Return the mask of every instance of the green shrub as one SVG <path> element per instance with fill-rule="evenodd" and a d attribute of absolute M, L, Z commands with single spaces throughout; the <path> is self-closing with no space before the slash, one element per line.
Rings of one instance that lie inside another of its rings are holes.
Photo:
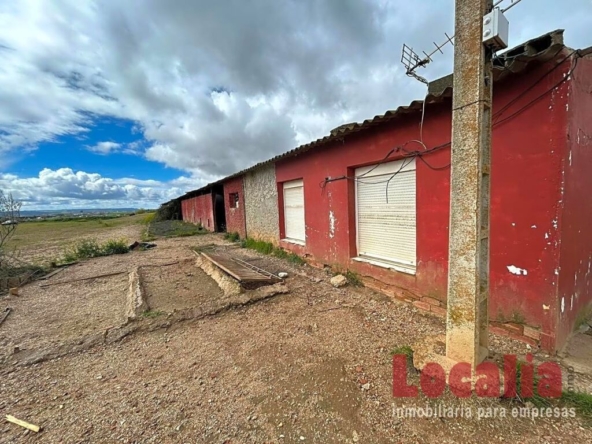
<path fill-rule="evenodd" d="M 129 250 L 128 246 L 125 240 L 109 240 L 102 244 L 100 244 L 94 239 L 86 239 L 80 241 L 67 249 L 63 254 L 63 262 L 73 262 L 80 259 L 86 259 L 117 254 L 126 254 Z"/>
<path fill-rule="evenodd" d="M 65 252 L 64 252 L 62 260 L 63 263 L 69 263 L 77 261 L 78 259 L 75 252 L 73 251 L 67 251 Z"/>
<path fill-rule="evenodd" d="M 226 232 L 224 236 L 225 239 L 228 240 L 232 242 L 236 242 L 240 240 L 240 236 L 238 232 Z"/>
<path fill-rule="evenodd" d="M 106 256 L 110 255 L 119 254 L 124 254 L 129 252 L 129 248 L 125 240 L 109 240 L 103 244 L 101 248 L 102 250 L 102 255 Z"/>
<path fill-rule="evenodd" d="M 84 259 L 97 257 L 102 255 L 102 251 L 101 247 L 96 240 L 92 239 L 86 239 L 79 242 L 72 247 L 71 253 L 78 259 Z"/>

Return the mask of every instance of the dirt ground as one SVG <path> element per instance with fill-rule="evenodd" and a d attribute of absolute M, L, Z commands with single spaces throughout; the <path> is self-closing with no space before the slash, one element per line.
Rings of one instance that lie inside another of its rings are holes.
<path fill-rule="evenodd" d="M 124 311 L 125 295 L 128 285 L 128 275 L 118 275 L 103 278 L 42 287 L 35 283 L 22 287 L 19 298 L 0 298 L 0 313 L 7 307 L 14 309 L 0 328 L 0 361 L 11 354 L 15 346 L 22 350 L 39 349 L 78 339 L 114 325 L 119 325 L 125 321 Z"/>
<path fill-rule="evenodd" d="M 194 307 L 210 300 L 221 298 L 223 293 L 216 282 L 195 265 L 195 256 L 172 265 L 157 267 L 145 267 L 141 269 L 141 274 L 149 308 L 152 311 L 169 313 L 178 310 Z"/>
<path fill-rule="evenodd" d="M 117 342 L 30 366 L 0 365 L 0 416 L 8 414 L 44 427 L 38 435 L 10 423 L 0 423 L 0 443 L 36 442 L 217 443 L 301 443 L 482 442 L 514 442 L 527 443 L 592 442 L 592 429 L 588 419 L 578 416 L 574 418 L 398 418 L 395 407 L 445 404 L 465 408 L 513 408 L 521 403 L 491 399 L 456 400 L 448 395 L 436 401 L 421 397 L 417 399 L 395 399 L 392 395 L 392 350 L 445 332 L 444 321 L 420 314 L 416 309 L 364 288 L 333 288 L 328 282 L 331 276 L 325 272 L 238 248 L 236 254 L 271 272 L 287 271 L 289 293 L 203 319 L 172 323 L 169 328 L 132 334 Z M 196 294 L 213 295 L 218 290 L 193 267 L 189 247 L 213 243 L 226 244 L 217 234 L 154 241 L 158 246 L 151 250 L 92 260 L 58 274 L 53 279 L 60 280 L 146 265 L 149 300 L 164 312 L 190 306 Z M 498 353 L 516 353 L 523 356 L 528 350 L 525 344 L 491 335 L 491 349 Z M 38 298 L 40 304 L 51 304 L 36 282 L 26 287 L 26 302 Z M 578 375 L 579 385 L 592 392 L 591 379 Z M 37 322 L 42 329 L 43 319 L 29 318 L 31 325 Z M 418 383 L 417 374 L 410 372 L 410 383 Z M 544 353 L 535 352 L 536 359 L 549 359 Z M 105 293 L 105 303 L 113 304 L 112 296 Z M 95 310 L 80 308 L 82 316 Z M 27 329 L 10 334 L 26 336 Z M 193 280 L 209 284 L 190 285 Z M 106 317 L 116 317 L 105 308 Z M 88 285 L 105 285 L 99 280 Z M 0 325 L 0 335 L 8 324 Z"/>

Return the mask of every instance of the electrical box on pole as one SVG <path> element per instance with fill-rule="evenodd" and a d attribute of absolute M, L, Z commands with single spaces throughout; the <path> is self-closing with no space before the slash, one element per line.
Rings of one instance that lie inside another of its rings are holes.
<path fill-rule="evenodd" d="M 483 17 L 483 44 L 485 45 L 494 51 L 507 48 L 508 47 L 509 29 L 509 23 L 501 10 L 496 8 L 492 11 Z"/>

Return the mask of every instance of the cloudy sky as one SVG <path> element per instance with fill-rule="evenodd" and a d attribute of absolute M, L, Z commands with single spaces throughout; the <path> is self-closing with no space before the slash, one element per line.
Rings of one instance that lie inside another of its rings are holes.
<path fill-rule="evenodd" d="M 424 96 L 425 86 L 405 76 L 399 57 L 404 42 L 421 51 L 453 30 L 453 0 L 98 0 L 0 0 L 0 188 L 24 201 L 26 209 L 48 209 L 62 207 L 153 207 L 186 191 L 327 134 L 329 130 L 345 122 L 360 121 Z M 524 0 L 509 11 L 511 46 L 558 28 L 565 28 L 566 44 L 577 48 L 591 46 L 592 0 Z M 452 71 L 452 52 L 450 48 L 421 74 L 431 80 Z"/>

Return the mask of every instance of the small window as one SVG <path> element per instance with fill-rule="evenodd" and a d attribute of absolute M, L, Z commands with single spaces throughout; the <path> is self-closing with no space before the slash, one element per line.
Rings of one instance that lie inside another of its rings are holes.
<path fill-rule="evenodd" d="M 229 193 L 229 207 L 232 208 L 239 208 L 239 194 L 237 193 Z"/>

